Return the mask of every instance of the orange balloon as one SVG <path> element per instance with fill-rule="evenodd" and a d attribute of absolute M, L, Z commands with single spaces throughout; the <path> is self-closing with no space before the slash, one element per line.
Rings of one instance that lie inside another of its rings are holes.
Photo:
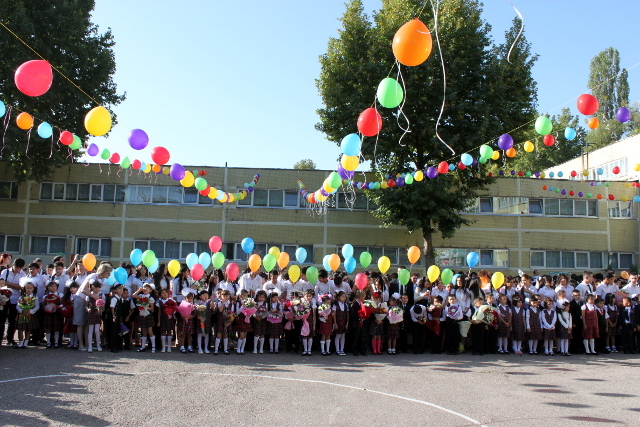
<path fill-rule="evenodd" d="M 515 157 L 516 153 L 516 152 L 515 148 L 511 147 L 505 153 L 507 157 L 511 158 Z"/>
<path fill-rule="evenodd" d="M 415 264 L 420 258 L 421 254 L 420 248 L 416 246 L 413 246 L 409 248 L 407 256 L 408 256 L 409 261 L 411 264 Z"/>
<path fill-rule="evenodd" d="M 95 266 L 96 262 L 96 260 L 95 256 L 91 253 L 88 253 L 83 256 L 82 261 L 84 266 L 87 270 L 88 271 L 92 271 Z"/>
<path fill-rule="evenodd" d="M 248 264 L 249 267 L 252 272 L 255 272 L 259 270 L 262 262 L 260 256 L 257 254 L 252 254 L 249 259 Z"/>
<path fill-rule="evenodd" d="M 161 167 L 159 165 L 155 164 L 152 167 L 152 171 L 155 173 L 159 173 L 161 171 Z"/>
<path fill-rule="evenodd" d="M 328 264 L 332 271 L 336 271 L 339 269 L 341 261 L 339 255 L 338 255 L 334 253 L 329 256 Z"/>
<path fill-rule="evenodd" d="M 600 123 L 598 119 L 594 117 L 594 118 L 589 119 L 588 123 L 588 127 L 591 129 L 595 129 L 598 128 Z"/>
<path fill-rule="evenodd" d="M 17 116 L 16 121 L 17 125 L 20 129 L 27 130 L 32 128 L 34 123 L 33 117 L 27 113 L 26 112 L 22 112 Z"/>
<path fill-rule="evenodd" d="M 395 34 L 392 45 L 393 52 L 397 60 L 401 63 L 408 66 L 416 66 L 422 64 L 430 55 L 432 48 L 432 38 L 429 30 L 426 25 L 416 18 L 404 24 Z"/>
<path fill-rule="evenodd" d="M 290 257 L 288 253 L 284 252 L 281 252 L 277 261 L 278 265 L 281 269 L 283 269 L 287 267 L 290 261 Z"/>

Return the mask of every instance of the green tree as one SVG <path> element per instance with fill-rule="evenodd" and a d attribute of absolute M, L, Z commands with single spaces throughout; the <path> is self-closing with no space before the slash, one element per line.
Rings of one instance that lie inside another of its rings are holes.
<path fill-rule="evenodd" d="M 23 95 L 14 85 L 14 74 L 17 67 L 24 62 L 39 58 L 7 30 L 0 26 L 0 45 L 2 49 L 0 60 L 0 99 L 8 106 L 13 107 L 4 140 L 4 148 L 0 158 L 11 166 L 18 181 L 29 179 L 40 181 L 47 178 L 53 169 L 68 163 L 79 156 L 78 152 L 71 153 L 68 147 L 58 144 L 57 139 L 60 131 L 67 130 L 74 133 L 84 141 L 88 135 L 84 127 L 84 116 L 96 104 L 54 70 L 53 84 L 47 94 L 34 98 Z M 95 2 L 91 0 L 48 1 L 44 0 L 16 0 L 0 2 L 0 18 L 4 24 L 30 45 L 41 55 L 80 87 L 98 103 L 108 108 L 123 101 L 126 96 L 117 94 L 116 87 L 112 77 L 115 71 L 115 60 L 112 48 L 115 44 L 110 29 L 101 34 L 90 19 Z M 40 138 L 34 128 L 30 134 L 20 129 L 14 123 L 19 110 L 26 111 L 35 117 L 35 128 L 43 120 L 55 126 L 53 141 Z M 114 125 L 117 118 L 112 114 Z"/>
<path fill-rule="evenodd" d="M 303 159 L 293 164 L 293 169 L 310 170 L 315 170 L 316 166 L 315 162 L 311 159 Z"/>
<path fill-rule="evenodd" d="M 444 75 L 435 36 L 431 57 L 421 66 L 400 68 L 406 91 L 406 101 L 401 112 L 379 108 L 385 122 L 378 138 L 365 138 L 362 149 L 364 157 L 372 162 L 372 168 L 383 181 L 387 174 L 427 168 L 443 161 L 458 162 L 460 154 L 468 152 L 477 157 L 479 145 L 496 139 L 501 134 L 535 118 L 536 86 L 531 76 L 531 68 L 537 57 L 531 55 L 530 46 L 524 37 L 520 38 L 508 62 L 506 56 L 521 23 L 515 21 L 503 44 L 494 45 L 489 37 L 490 26 L 481 19 L 481 3 L 474 0 L 453 0 L 441 3 L 438 18 L 438 29 L 443 39 L 441 45 L 446 75 L 446 103 L 438 131 L 443 140 L 457 152 L 454 156 L 434 133 L 443 100 Z M 327 53 L 320 57 L 321 73 L 316 83 L 325 105 L 318 112 L 321 122 L 315 127 L 327 135 L 328 140 L 338 144 L 344 136 L 355 131 L 358 114 L 371 105 L 379 80 L 390 75 L 395 63 L 390 44 L 397 29 L 421 11 L 420 19 L 433 31 L 435 22 L 432 11 L 420 0 L 383 0 L 381 10 L 373 14 L 373 21 L 364 13 L 361 1 L 352 0 L 347 4 L 338 38 L 329 39 Z M 439 232 L 443 238 L 451 238 L 460 227 L 472 222 L 461 213 L 474 204 L 475 200 L 493 179 L 474 167 L 458 173 L 453 173 L 394 189 L 370 191 L 366 194 L 379 206 L 373 213 L 384 226 L 403 225 L 411 232 L 422 231 L 426 264 L 434 263 L 433 235 Z M 404 116 L 408 117 L 410 132 L 406 134 L 396 123 L 407 126 Z M 511 134 L 518 141 L 525 133 L 520 129 Z"/>

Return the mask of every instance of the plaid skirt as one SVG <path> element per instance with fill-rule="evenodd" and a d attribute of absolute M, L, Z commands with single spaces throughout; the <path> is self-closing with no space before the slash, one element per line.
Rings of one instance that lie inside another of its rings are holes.
<path fill-rule="evenodd" d="M 195 318 L 193 319 L 187 319 L 183 318 L 181 323 L 180 326 L 180 331 L 184 334 L 191 334 L 195 333 Z"/>
<path fill-rule="evenodd" d="M 172 316 L 170 317 L 163 313 L 162 315 L 161 313 L 160 326 L 160 330 L 162 333 L 173 332 L 175 328 L 176 322 L 175 318 Z"/>
<path fill-rule="evenodd" d="M 253 331 L 254 335 L 256 335 L 263 336 L 267 334 L 267 325 L 268 321 L 264 318 L 261 320 L 257 320 L 256 318 L 252 318 L 251 321 L 253 327 Z"/>
<path fill-rule="evenodd" d="M 141 328 L 151 328 L 155 326 L 156 325 L 155 318 L 152 312 L 146 316 L 139 316 L 138 319 L 137 326 Z"/>
<path fill-rule="evenodd" d="M 76 333 L 77 331 L 77 326 L 73 324 L 71 317 L 70 319 L 66 319 L 63 326 L 62 331 L 63 334 Z"/>
<path fill-rule="evenodd" d="M 555 329 L 543 329 L 543 339 L 546 340 L 555 340 L 556 338 L 556 333 Z"/>
<path fill-rule="evenodd" d="M 248 333 L 253 331 L 252 323 L 250 322 L 246 322 L 246 318 L 244 314 L 240 313 L 236 319 L 235 323 L 236 331 L 239 333 L 243 332 L 244 333 Z"/>
<path fill-rule="evenodd" d="M 31 330 L 35 330 L 39 328 L 39 323 L 36 315 L 30 315 L 29 320 L 28 322 L 22 323 L 17 323 L 17 325 L 16 329 L 19 331 Z M 21 314 L 20 312 L 18 315 L 18 319 L 20 318 Z"/>
<path fill-rule="evenodd" d="M 347 320 L 348 316 L 348 311 L 346 310 L 340 310 L 339 307 L 336 307 L 336 323 L 337 325 L 336 334 L 341 334 L 346 333 Z"/>
<path fill-rule="evenodd" d="M 587 309 L 582 310 L 585 326 L 582 331 L 582 339 L 592 339 L 599 338 L 600 336 L 598 324 L 597 314 L 595 309 L 591 311 Z"/>
<path fill-rule="evenodd" d="M 383 334 L 383 323 L 378 324 L 372 319 L 370 323 L 369 334 L 371 336 L 378 335 L 382 336 Z"/>
<path fill-rule="evenodd" d="M 319 325 L 318 331 L 320 335 L 329 335 L 329 336 L 333 334 L 333 320 L 331 316 L 329 316 L 326 322 L 322 322 L 318 321 Z"/>
<path fill-rule="evenodd" d="M 387 325 L 386 336 L 389 339 L 396 339 L 400 337 L 400 328 L 401 322 L 397 323 Z"/>
<path fill-rule="evenodd" d="M 530 331 L 527 335 L 527 339 L 532 340 L 541 340 L 543 337 L 542 329 L 540 325 L 540 320 L 539 318 L 540 312 L 535 314 L 530 311 Z"/>
<path fill-rule="evenodd" d="M 267 334 L 270 335 L 270 338 L 276 338 L 282 336 L 283 334 L 284 323 L 283 322 L 273 323 L 267 321 L 268 325 L 267 326 Z"/>
<path fill-rule="evenodd" d="M 525 337 L 525 325 L 524 312 L 521 308 L 520 313 L 513 313 L 511 320 L 512 320 L 511 339 L 515 341 L 523 341 Z"/>
<path fill-rule="evenodd" d="M 90 325 L 101 324 L 102 320 L 102 313 L 96 310 L 95 311 L 91 310 L 93 311 L 89 313 L 87 324 Z"/>
<path fill-rule="evenodd" d="M 216 324 L 216 334 L 220 333 L 221 334 L 228 334 L 233 332 L 234 330 L 234 325 L 235 321 L 230 324 L 230 325 L 225 327 L 225 320 L 226 316 L 219 312 Z"/>
<path fill-rule="evenodd" d="M 562 324 L 558 322 L 556 325 L 556 337 L 559 339 L 572 339 L 572 334 L 569 333 L 567 328 L 565 328 Z"/>
<path fill-rule="evenodd" d="M 499 320 L 498 323 L 498 327 L 497 336 L 500 337 L 510 337 L 511 334 L 510 327 L 508 327 L 503 323 Z M 510 323 L 511 323 L 512 316 L 511 312 L 505 312 L 500 309 L 502 308 L 498 308 L 499 313 L 503 316 L 505 322 Z"/>
<path fill-rule="evenodd" d="M 53 332 L 58 332 L 62 330 L 64 325 L 64 319 L 60 313 L 58 312 L 49 313 L 45 312 L 44 317 L 44 329 Z"/>

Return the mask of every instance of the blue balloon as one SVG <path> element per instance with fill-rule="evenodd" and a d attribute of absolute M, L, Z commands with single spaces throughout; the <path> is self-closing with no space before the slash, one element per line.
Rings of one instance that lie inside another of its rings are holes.
<path fill-rule="evenodd" d="M 135 249 L 131 252 L 130 257 L 131 262 L 134 266 L 138 266 L 142 261 L 142 257 L 143 253 L 140 249 Z"/>
<path fill-rule="evenodd" d="M 126 282 L 128 277 L 127 270 L 122 267 L 118 267 L 115 271 L 114 276 L 117 283 L 122 284 L 124 285 Z"/>
<path fill-rule="evenodd" d="M 455 164 L 451 163 L 450 165 L 449 163 L 449 171 L 454 171 L 456 167 Z"/>
<path fill-rule="evenodd" d="M 0 117 L 3 117 L 6 112 L 6 108 L 5 105 L 1 100 L 0 103 Z"/>
<path fill-rule="evenodd" d="M 549 177 L 552 178 L 555 176 L 554 172 L 549 172 Z"/>
<path fill-rule="evenodd" d="M 565 139 L 569 140 L 570 141 L 574 139 L 577 135 L 576 131 L 572 128 L 568 127 L 566 127 L 564 133 Z"/>
<path fill-rule="evenodd" d="M 202 252 L 198 258 L 200 263 L 204 269 L 207 269 L 211 263 L 212 259 L 210 254 L 206 252 Z"/>
<path fill-rule="evenodd" d="M 640 203 L 640 196 L 636 195 L 635 197 L 634 195 L 633 201 L 637 203 Z"/>
<path fill-rule="evenodd" d="M 305 248 L 299 247 L 296 251 L 295 255 L 297 260 L 300 264 L 304 263 L 307 257 L 307 252 Z"/>
<path fill-rule="evenodd" d="M 451 284 L 455 286 L 457 282 L 458 277 L 460 277 L 460 274 L 456 274 L 454 275 L 453 275 L 451 280 Z"/>
<path fill-rule="evenodd" d="M 461 156 L 461 161 L 464 165 L 468 166 L 472 164 L 474 159 L 473 158 L 471 155 L 467 153 L 463 153 Z"/>
<path fill-rule="evenodd" d="M 155 262 L 148 268 L 148 272 L 151 274 L 155 273 L 157 270 L 159 266 L 159 262 L 157 258 L 156 258 Z"/>
<path fill-rule="evenodd" d="M 243 250 L 246 254 L 250 254 L 252 251 L 254 247 L 254 242 L 251 238 L 247 237 L 242 240 L 241 245 L 241 246 Z"/>
<path fill-rule="evenodd" d="M 561 171 L 560 170 L 557 174 L 557 175 L 559 178 L 563 177 L 563 172 Z"/>
<path fill-rule="evenodd" d="M 350 244 L 344 244 L 342 248 L 342 255 L 344 259 L 346 259 L 353 256 L 354 252 L 354 249 L 352 245 Z"/>
<path fill-rule="evenodd" d="M 474 268 L 477 264 L 479 260 L 479 256 L 478 253 L 474 252 L 471 252 L 467 254 L 467 263 L 469 267 L 470 268 Z"/>
<path fill-rule="evenodd" d="M 38 126 L 37 131 L 38 135 L 42 138 L 49 138 L 51 137 L 53 133 L 53 129 L 51 125 L 46 122 L 43 122 Z"/>
<path fill-rule="evenodd" d="M 115 270 L 112 270 L 110 275 L 106 280 L 107 285 L 110 286 L 111 286 L 116 283 L 115 272 Z"/>
<path fill-rule="evenodd" d="M 351 257 L 349 257 L 344 260 L 344 266 L 347 273 L 351 274 L 355 269 L 357 265 L 355 258 Z M 640 196 L 635 196 L 638 197 Z"/>
<path fill-rule="evenodd" d="M 146 169 L 146 164 L 145 162 L 141 162 L 141 165 L 140 170 L 143 171 Z"/>
<path fill-rule="evenodd" d="M 355 134 L 350 134 L 344 137 L 342 141 L 340 146 L 342 153 L 348 156 L 356 156 L 360 154 L 362 141 L 358 135 L 354 133 Z"/>
<path fill-rule="evenodd" d="M 329 264 L 330 256 L 331 255 L 325 255 L 323 259 L 323 266 L 327 271 L 331 271 L 331 268 Z"/>
<path fill-rule="evenodd" d="M 199 259 L 196 253 L 191 253 L 187 255 L 186 259 L 186 263 L 189 269 L 192 269 L 195 264 L 199 263 Z"/>
<path fill-rule="evenodd" d="M 603 172 L 603 168 L 598 168 L 596 172 L 597 172 L 598 175 L 602 175 L 604 171 Z"/>

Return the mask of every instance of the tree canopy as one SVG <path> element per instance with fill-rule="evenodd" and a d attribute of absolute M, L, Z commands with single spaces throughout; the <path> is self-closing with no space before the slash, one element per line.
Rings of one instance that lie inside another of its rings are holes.
<path fill-rule="evenodd" d="M 316 170 L 316 166 L 315 162 L 311 159 L 303 159 L 293 164 L 293 169 Z"/>

